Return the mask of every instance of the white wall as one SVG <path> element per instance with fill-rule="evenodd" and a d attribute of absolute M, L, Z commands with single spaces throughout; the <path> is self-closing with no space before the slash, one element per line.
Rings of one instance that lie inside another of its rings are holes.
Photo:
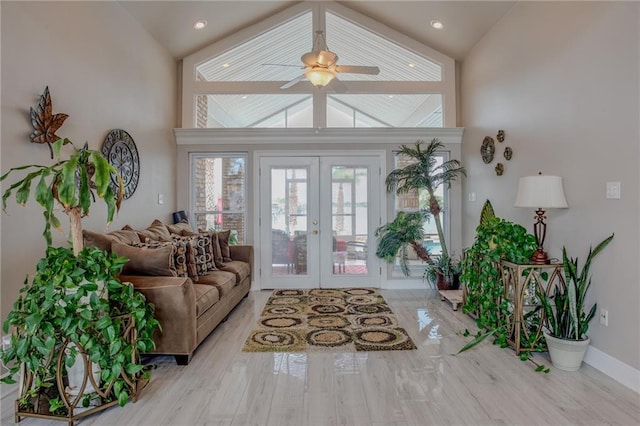
<path fill-rule="evenodd" d="M 565 192 L 570 209 L 549 211 L 546 249 L 553 257 L 560 257 L 562 246 L 566 246 L 570 255 L 584 259 L 589 247 L 615 232 L 613 243 L 597 258 L 592 267 L 593 285 L 590 291 L 590 299 L 609 311 L 609 327 L 601 326 L 596 318 L 589 331 L 593 347 L 637 371 L 640 367 L 640 289 L 638 272 L 640 199 L 639 158 L 640 129 L 639 84 L 639 4 L 630 2 L 519 2 L 473 49 L 462 65 L 462 124 L 466 128 L 463 140 L 463 160 L 469 172 L 463 192 L 477 192 L 477 202 L 464 202 L 463 245 L 472 245 L 480 210 L 485 199 L 491 199 L 497 215 L 532 228 L 534 211 L 513 208 L 518 177 L 538 173 L 563 175 Z M 499 178 L 493 171 L 496 161 L 489 165 L 482 163 L 479 150 L 484 136 L 495 136 L 498 129 L 505 129 L 506 141 L 498 146 L 496 154 L 505 164 L 505 174 Z M 622 199 L 605 200 L 606 181 L 620 181 L 622 186 Z M 504 161 L 502 154 L 504 146 L 512 146 L 514 154 L 512 161 Z"/>
<path fill-rule="evenodd" d="M 28 141 L 32 126 L 28 117 L 29 107 L 35 107 L 47 84 L 52 96 L 54 113 L 68 113 L 69 117 L 59 130 L 58 135 L 67 137 L 79 145 L 88 142 L 91 149 L 101 150 L 103 140 L 111 129 L 120 128 L 129 132 L 136 143 L 140 155 L 141 173 L 138 188 L 131 198 L 124 201 L 119 215 L 109 229 L 119 229 L 126 223 L 139 227 L 147 226 L 155 217 L 168 220 L 175 207 L 175 145 L 172 130 L 176 125 L 177 87 L 177 65 L 170 55 L 116 2 L 1 2 L 1 155 L 1 168 L 3 173 L 12 167 L 25 164 L 51 164 L 48 147 Z M 2 258 L 0 319 L 4 320 L 23 283 L 25 275 L 34 271 L 37 260 L 43 256 L 45 248 L 41 208 L 33 201 L 21 208 L 11 199 L 1 223 Z M 98 202 L 83 223 L 86 229 L 105 230 L 106 209 Z M 66 234 L 57 233 L 55 245 L 66 245 Z M 164 193 L 164 205 L 157 205 L 157 193 Z"/>

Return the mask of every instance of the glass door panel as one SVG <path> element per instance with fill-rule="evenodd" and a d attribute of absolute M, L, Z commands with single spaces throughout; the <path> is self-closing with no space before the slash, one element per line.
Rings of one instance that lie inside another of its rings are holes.
<path fill-rule="evenodd" d="M 315 288 L 322 287 L 379 286 L 380 274 L 374 249 L 370 250 L 368 245 L 376 243 L 369 238 L 374 234 L 380 215 L 380 196 L 379 157 L 260 157 L 260 242 L 261 288 Z"/>
<path fill-rule="evenodd" d="M 302 237 L 307 235 L 308 177 L 310 171 L 306 168 L 297 168 L 293 167 L 287 168 L 273 167 L 270 172 L 271 176 L 271 230 L 272 234 L 271 241 L 272 259 L 271 272 L 273 276 L 292 275 L 306 275 L 307 271 L 306 252 L 306 241 Z"/>
<path fill-rule="evenodd" d="M 320 211 L 322 224 L 328 224 L 327 228 L 321 227 L 321 287 L 380 286 L 380 269 L 371 265 L 379 265 L 375 256 L 375 239 L 371 240 L 380 218 L 380 158 L 364 156 L 360 157 L 347 156 L 339 157 L 321 157 L 320 171 L 321 179 L 320 191 L 321 197 L 320 206 L 331 206 Z"/>
<path fill-rule="evenodd" d="M 261 202 L 261 241 L 267 243 L 260 246 L 263 251 L 261 263 L 261 277 L 263 281 L 262 288 L 296 288 L 317 286 L 317 262 L 307 254 L 318 250 L 312 246 L 317 243 L 317 212 L 310 216 L 317 208 L 317 193 L 310 190 L 311 183 L 317 186 L 318 176 L 318 159 L 311 157 L 289 157 L 285 158 L 261 158 L 261 176 L 268 178 L 260 180 Z"/>
<path fill-rule="evenodd" d="M 367 167 L 331 166 L 331 175 L 332 219 L 333 251 L 333 274 L 368 275 L 367 259 L 368 227 L 368 207 L 367 203 L 368 171 Z"/>

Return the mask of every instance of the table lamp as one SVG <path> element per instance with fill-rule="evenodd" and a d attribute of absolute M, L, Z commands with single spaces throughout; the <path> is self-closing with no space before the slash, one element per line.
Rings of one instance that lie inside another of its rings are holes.
<path fill-rule="evenodd" d="M 544 241 L 546 236 L 545 209 L 556 208 L 569 208 L 563 192 L 562 177 L 558 176 L 549 176 L 540 174 L 533 176 L 520 177 L 518 189 L 514 207 L 529 208 L 536 208 L 535 222 L 533 227 L 536 240 L 537 248 L 531 258 L 532 263 L 537 264 L 544 264 L 549 263 L 549 259 L 543 248 Z"/>

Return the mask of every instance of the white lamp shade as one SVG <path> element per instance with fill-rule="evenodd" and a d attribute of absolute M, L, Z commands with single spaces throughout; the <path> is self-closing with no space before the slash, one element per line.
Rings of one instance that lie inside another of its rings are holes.
<path fill-rule="evenodd" d="M 513 207 L 540 208 L 567 208 L 568 206 L 563 192 L 562 177 L 558 176 L 538 175 L 533 176 L 520 177 L 517 196 Z"/>
<path fill-rule="evenodd" d="M 305 73 L 305 75 L 314 86 L 318 87 L 322 87 L 327 85 L 335 76 L 335 72 L 329 69 L 320 67 L 315 67 Z"/>

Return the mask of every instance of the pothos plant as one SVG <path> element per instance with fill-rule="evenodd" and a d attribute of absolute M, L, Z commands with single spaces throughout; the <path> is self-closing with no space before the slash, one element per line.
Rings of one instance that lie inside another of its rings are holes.
<path fill-rule="evenodd" d="M 123 406 L 134 394 L 137 382 L 145 372 L 137 353 L 150 351 L 155 346 L 151 336 L 159 324 L 153 315 L 154 308 L 130 285 L 119 282 L 118 275 L 127 260 L 94 248 L 83 248 L 81 221 L 89 212 L 92 203 L 99 197 L 107 204 L 107 222 L 111 221 L 120 204 L 123 184 L 114 167 L 97 151 L 90 150 L 86 144 L 79 150 L 67 139 L 60 139 L 51 146 L 57 162 L 51 166 L 29 165 L 13 168 L 0 177 L 2 182 L 15 172 L 30 171 L 21 179 L 9 186 L 3 194 L 3 210 L 14 191 L 16 201 L 24 206 L 30 197 L 32 184 L 36 181 L 34 198 L 44 209 L 45 226 L 43 234 L 48 246 L 45 257 L 39 261 L 33 280 L 29 282 L 28 277 L 2 329 L 7 333 L 13 328 L 10 348 L 0 351 L 2 362 L 10 367 L 9 374 L 1 380 L 6 383 L 14 382 L 13 378 L 21 369 L 31 380 L 30 386 L 20 391 L 20 408 L 38 411 L 40 402 L 52 413 L 64 414 L 69 412 L 69 404 L 58 381 L 66 376 L 65 370 L 61 372 L 56 360 L 63 359 L 65 365 L 73 365 L 80 351 L 95 365 L 99 365 L 103 401 L 116 400 Z M 52 239 L 51 228 L 62 229 L 61 224 L 55 213 L 56 202 L 69 218 L 72 249 L 51 247 Z M 136 339 L 129 338 L 125 329 L 132 318 Z M 114 192 L 110 184 L 112 174 L 116 176 L 120 191 Z M 68 159 L 61 159 L 61 153 L 65 145 L 71 148 Z M 91 394 L 82 402 L 88 404 Z"/>
<path fill-rule="evenodd" d="M 504 297 L 504 289 L 499 262 L 505 260 L 515 263 L 528 263 L 530 257 L 536 249 L 535 237 L 527 232 L 525 228 L 520 225 L 489 215 L 483 219 L 482 223 L 476 228 L 476 237 L 473 245 L 466 251 L 463 261 L 463 270 L 461 279 L 465 284 L 467 291 L 466 301 L 463 307 L 463 312 L 473 314 L 476 318 L 476 323 L 479 329 L 485 331 L 479 333 L 474 341 L 464 347 L 461 351 L 469 349 L 490 336 L 494 336 L 494 343 L 503 347 L 507 346 L 508 320 L 511 308 L 508 299 Z M 536 311 L 531 311 L 525 321 L 535 321 Z M 526 342 L 522 341 L 522 345 L 528 347 L 536 346 L 537 341 Z M 529 352 L 523 352 L 523 360 L 528 358 Z M 535 339 L 535 332 L 530 337 Z"/>

